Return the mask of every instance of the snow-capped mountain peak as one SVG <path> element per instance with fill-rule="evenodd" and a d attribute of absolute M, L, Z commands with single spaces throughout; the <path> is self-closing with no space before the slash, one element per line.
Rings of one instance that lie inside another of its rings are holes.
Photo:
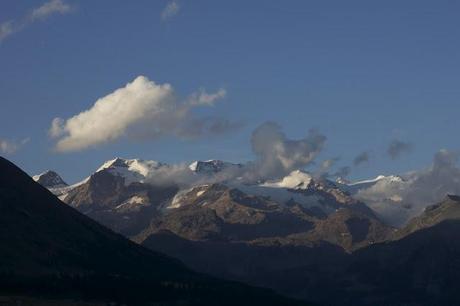
<path fill-rule="evenodd" d="M 125 184 L 129 184 L 135 182 L 142 182 L 154 171 L 166 165 L 156 161 L 151 160 L 133 159 L 126 159 L 117 157 L 111 160 L 106 161 L 102 166 L 98 168 L 96 172 L 107 170 L 111 173 L 115 175 L 123 177 L 125 180 Z"/>
<path fill-rule="evenodd" d="M 69 185 L 55 172 L 51 170 L 48 170 L 38 175 L 32 176 L 33 180 L 45 187 L 48 188 L 59 188 L 64 187 Z"/>
<path fill-rule="evenodd" d="M 394 175 L 384 176 L 386 175 L 378 175 L 376 178 L 372 179 L 359 181 L 347 184 L 351 186 L 355 185 L 372 184 L 377 182 L 383 180 L 390 182 L 401 182 L 402 180 L 402 178 L 398 176 Z"/>
<path fill-rule="evenodd" d="M 364 180 L 353 182 L 337 182 L 338 187 L 342 190 L 354 195 L 361 191 L 369 189 L 376 185 L 381 185 L 383 184 L 389 186 L 395 186 L 406 183 L 406 182 L 401 176 L 393 175 L 384 176 L 386 175 L 380 175 L 372 179 Z"/>

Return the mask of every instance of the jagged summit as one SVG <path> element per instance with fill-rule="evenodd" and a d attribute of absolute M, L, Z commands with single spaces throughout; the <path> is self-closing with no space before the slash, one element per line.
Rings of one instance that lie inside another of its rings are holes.
<path fill-rule="evenodd" d="M 107 161 L 103 163 L 103 165 L 98 168 L 96 172 L 106 169 L 111 168 L 127 168 L 132 171 L 134 171 L 146 176 L 151 169 L 156 169 L 161 166 L 165 164 L 153 160 L 133 159 L 128 159 L 117 157 Z"/>
<path fill-rule="evenodd" d="M 104 164 L 100 167 L 99 167 L 97 171 L 112 167 L 127 167 L 127 165 L 128 159 L 120 158 L 121 157 L 116 157 L 116 158 L 109 160 L 103 163 Z M 136 159 L 130 159 L 133 160 L 138 160 Z"/>
<path fill-rule="evenodd" d="M 208 174 L 217 173 L 225 169 L 231 168 L 234 167 L 239 168 L 243 166 L 240 164 L 236 164 L 228 162 L 225 162 L 221 160 L 214 160 L 210 159 L 212 160 L 202 161 L 195 161 L 190 164 L 189 167 L 190 170 L 197 173 L 203 173 Z"/>
<path fill-rule="evenodd" d="M 103 163 L 96 171 L 97 172 L 107 170 L 114 175 L 123 177 L 125 179 L 125 183 L 129 184 L 133 182 L 143 182 L 153 171 L 157 170 L 162 167 L 167 165 L 154 160 L 132 159 L 128 159 L 117 157 Z"/>
<path fill-rule="evenodd" d="M 38 175 L 32 176 L 33 180 L 45 187 L 48 188 L 59 188 L 68 186 L 68 185 L 56 172 L 51 170 L 48 170 Z"/>

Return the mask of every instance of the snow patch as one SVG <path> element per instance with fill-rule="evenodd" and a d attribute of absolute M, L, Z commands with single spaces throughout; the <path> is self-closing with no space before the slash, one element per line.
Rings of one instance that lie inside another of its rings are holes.
<path fill-rule="evenodd" d="M 145 202 L 144 198 L 137 196 L 133 196 L 116 207 L 116 209 L 120 209 L 125 207 L 126 206 L 135 206 L 144 205 L 145 203 Z"/>

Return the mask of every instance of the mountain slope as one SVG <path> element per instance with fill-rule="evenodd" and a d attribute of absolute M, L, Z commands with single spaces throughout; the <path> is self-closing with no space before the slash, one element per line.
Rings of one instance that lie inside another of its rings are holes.
<path fill-rule="evenodd" d="M 307 185 L 300 184 L 296 181 L 292 187 L 299 187 L 302 189 L 285 189 L 285 187 L 253 186 L 236 185 L 232 187 L 224 184 L 214 184 L 198 186 L 178 193 L 162 213 L 155 216 L 149 226 L 141 234 L 136 236 L 136 241 L 142 242 L 150 235 L 159 231 L 168 230 L 183 238 L 193 240 L 236 241 L 264 245 L 281 245 L 306 246 L 325 241 L 339 246 L 349 251 L 386 239 L 391 229 L 380 222 L 370 209 L 360 202 L 353 200 L 334 188 L 310 180 Z M 281 201 L 280 192 L 285 202 Z"/>
<path fill-rule="evenodd" d="M 287 209 L 282 207 L 276 203 L 264 198 L 245 194 L 239 190 L 220 184 L 213 184 L 193 188 L 184 194 L 180 195 L 180 199 L 175 198 L 178 204 L 153 220 L 149 227 L 137 239 L 141 241 L 150 234 L 161 230 L 169 230 L 184 238 L 192 240 L 212 240 L 233 241 L 246 240 L 277 235 L 284 235 L 309 230 L 312 226 L 312 222 L 292 213 Z"/>
<path fill-rule="evenodd" d="M 419 230 L 426 228 L 431 227 L 442 222 L 446 220 L 460 220 L 460 196 L 452 195 L 447 195 L 443 200 L 436 204 L 426 207 L 421 215 L 415 217 L 408 222 L 407 225 L 402 228 L 395 233 L 395 239 L 399 239 Z"/>
<path fill-rule="evenodd" d="M 379 244 L 360 250 L 353 254 L 352 261 L 347 270 L 343 280 L 352 278 L 356 281 L 352 288 L 344 286 L 349 302 L 366 305 L 458 305 L 460 301 L 460 287 L 459 283 L 460 263 L 460 240 L 457 235 L 460 231 L 460 220 L 446 220 L 432 226 L 417 231 L 397 241 Z M 361 303 L 356 303 L 357 299 Z"/>
<path fill-rule="evenodd" d="M 248 304 L 261 302 L 274 305 L 291 302 L 264 290 L 209 278 L 190 271 L 179 262 L 164 255 L 150 251 L 114 233 L 64 204 L 11 163 L 0 157 L 0 223 L 2 227 L 0 231 L 0 294 L 13 294 L 67 297 L 83 299 L 106 299 L 126 302 L 137 305 L 149 301 L 183 301 L 185 305 L 202 304 L 214 304 L 217 297 L 222 298 L 229 304 L 239 303 Z"/>
<path fill-rule="evenodd" d="M 329 245 L 318 245 L 314 247 L 298 246 L 258 246 L 239 243 L 230 243 L 207 241 L 189 241 L 167 232 L 159 232 L 144 241 L 145 245 L 182 258 L 186 263 L 208 273 L 246 282 L 255 285 L 271 287 L 282 293 L 300 298 L 307 298 L 321 305 L 351 305 L 356 306 L 379 305 L 399 306 L 414 305 L 420 306 L 443 305 L 458 305 L 460 301 L 460 241 L 457 236 L 460 231 L 460 221 L 447 220 L 430 227 L 417 231 L 399 240 L 375 244 L 350 254 L 345 253 Z"/>
<path fill-rule="evenodd" d="M 64 201 L 81 212 L 108 227 L 127 236 L 134 235 L 146 227 L 149 223 L 151 219 L 157 212 L 162 203 L 172 198 L 177 191 L 176 186 L 162 186 L 158 187 L 139 182 L 134 182 L 127 184 L 123 177 L 111 173 L 111 169 L 102 169 L 92 175 L 82 184 L 67 192 Z"/>

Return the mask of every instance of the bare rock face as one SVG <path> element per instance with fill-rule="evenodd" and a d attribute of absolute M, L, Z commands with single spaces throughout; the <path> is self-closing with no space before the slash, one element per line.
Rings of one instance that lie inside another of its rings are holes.
<path fill-rule="evenodd" d="M 66 203 L 103 224 L 116 231 L 128 236 L 134 235 L 146 227 L 155 214 L 157 214 L 160 207 L 166 201 L 173 197 L 177 190 L 176 186 L 156 187 L 149 184 L 138 182 L 134 182 L 127 185 L 123 177 L 115 175 L 108 169 L 104 169 L 95 173 L 84 183 L 70 190 L 63 199 Z"/>
<path fill-rule="evenodd" d="M 163 230 L 169 230 L 186 239 L 197 240 L 243 241 L 263 237 L 282 235 L 309 230 L 313 226 L 311 222 L 272 201 L 261 197 L 250 195 L 224 185 L 214 184 L 213 185 L 197 187 L 180 196 L 180 205 L 173 202 L 177 207 L 170 208 L 165 213 L 154 220 L 151 225 L 140 237 L 146 238 L 149 234 Z"/>
<path fill-rule="evenodd" d="M 183 238 L 192 240 L 242 242 L 254 245 L 313 245 L 327 242 L 349 251 L 383 240 L 391 229 L 382 224 L 370 209 L 363 203 L 355 199 L 332 182 L 321 178 L 315 178 L 303 171 L 294 171 L 278 181 L 269 181 L 258 184 L 246 185 L 232 181 L 224 183 L 195 186 L 189 189 L 181 189 L 172 183 L 159 185 L 150 183 L 155 175 L 161 175 L 168 165 L 154 161 L 116 158 L 106 162 L 85 180 L 72 186 L 48 187 L 64 202 L 97 221 L 128 237 L 135 237 L 139 241 L 145 240 L 150 234 L 165 230 L 170 231 Z M 229 163 L 217 160 L 193 162 L 187 169 L 192 177 L 196 175 L 198 179 L 240 169 L 242 165 Z M 45 186 L 45 178 L 56 183 L 55 175 L 48 174 L 40 176 Z"/>
<path fill-rule="evenodd" d="M 156 216 L 148 228 L 135 238 L 140 242 L 146 239 L 152 234 L 163 231 L 169 231 L 185 239 L 196 241 L 217 241 L 242 242 L 254 245 L 274 246 L 278 245 L 307 246 L 325 242 L 336 245 L 347 251 L 351 251 L 370 244 L 382 241 L 392 232 L 391 228 L 383 224 L 364 204 L 357 202 L 348 202 L 342 203 L 335 201 L 335 197 L 330 196 L 328 206 L 339 207 L 329 214 L 321 209 L 321 200 L 316 204 L 320 206 L 306 207 L 293 200 L 283 204 L 274 201 L 267 197 L 248 194 L 238 189 L 220 184 L 213 184 L 193 188 L 176 196 L 164 213 Z M 307 192 L 304 190 L 292 192 Z"/>

